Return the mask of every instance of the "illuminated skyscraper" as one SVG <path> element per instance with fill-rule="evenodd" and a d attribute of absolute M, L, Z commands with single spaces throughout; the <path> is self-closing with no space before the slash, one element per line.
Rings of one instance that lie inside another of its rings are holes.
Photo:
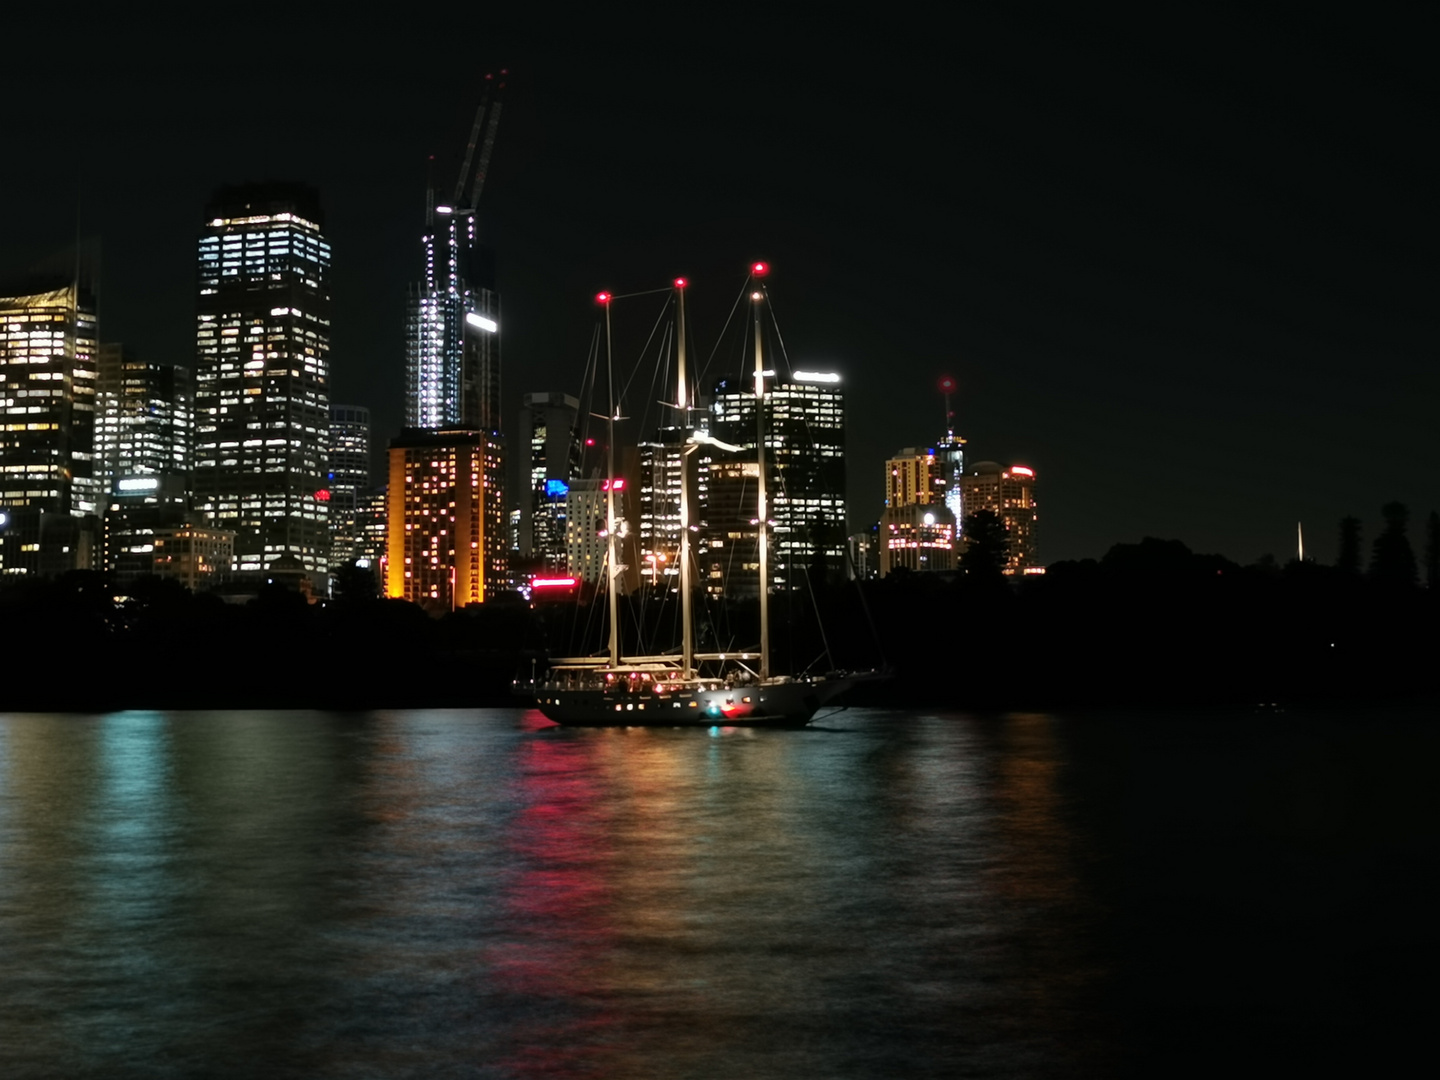
<path fill-rule="evenodd" d="M 654 587 L 678 585 L 681 530 L 681 489 L 685 469 L 692 466 L 693 457 L 685 454 L 684 438 L 690 433 L 681 428 L 666 428 L 660 430 L 656 440 L 639 444 L 639 477 L 637 486 L 639 571 L 644 582 Z M 696 477 L 692 470 L 692 491 Z"/>
<path fill-rule="evenodd" d="M 323 219 L 316 190 L 300 184 L 263 184 L 221 188 L 212 196 L 199 242 L 195 463 L 193 485 L 195 507 L 218 527 L 234 531 L 237 570 L 255 574 L 283 555 L 293 556 L 317 585 L 323 585 L 329 564 L 327 445 L 329 434 L 330 247 L 323 234 Z"/>
<path fill-rule="evenodd" d="M 31 280 L 18 289 L 0 288 L 7 295 L 0 298 L 0 585 L 27 576 L 50 576 L 74 569 L 91 569 L 97 564 L 99 552 L 98 517 L 102 482 L 95 475 L 94 447 L 96 336 L 95 307 L 85 281 L 62 274 L 60 280 Z"/>
<path fill-rule="evenodd" d="M 767 377 L 765 387 L 769 512 L 774 538 L 771 557 L 771 589 L 777 589 L 817 571 L 838 577 L 844 573 L 846 562 L 845 438 L 844 395 L 837 373 L 796 371 L 788 384 Z M 711 411 L 711 433 L 721 441 L 750 449 L 752 461 L 756 444 L 756 400 L 752 378 L 728 378 L 717 384 Z M 734 560 L 718 558 L 714 540 L 725 541 L 707 515 L 713 561 L 730 565 Z M 714 502 L 716 475 L 712 470 L 708 500 Z M 748 495 L 753 509 L 755 496 Z M 737 586 L 727 585 L 727 594 Z"/>
<path fill-rule="evenodd" d="M 101 487 L 94 468 L 94 444 L 97 342 L 94 302 L 88 290 L 72 281 L 55 288 L 29 294 L 0 297 L 0 508 L 13 512 L 23 508 L 78 515 L 97 512 Z"/>
<path fill-rule="evenodd" d="M 331 532 L 331 565 L 336 567 L 346 565 L 361 557 L 362 548 L 358 512 L 360 500 L 370 489 L 370 412 L 365 407 L 331 404 L 330 409 L 329 467 L 329 509 Z"/>
<path fill-rule="evenodd" d="M 956 538 L 955 517 L 948 508 L 948 464 L 931 449 L 905 448 L 886 462 L 886 508 L 881 517 L 878 530 L 879 573 L 882 578 L 898 567 L 914 571 L 953 570 Z"/>
<path fill-rule="evenodd" d="M 413 429 L 470 428 L 497 434 L 501 430 L 500 387 L 499 295 L 495 287 L 493 252 L 477 244 L 475 210 L 441 205 L 427 208 L 423 279 L 411 287 L 406 324 L 406 426 Z"/>
<path fill-rule="evenodd" d="M 410 431 L 390 442 L 387 505 L 388 532 L 385 594 L 444 611 L 484 601 L 504 579 L 507 544 L 501 480 L 503 465 L 498 439 L 472 429 Z"/>
<path fill-rule="evenodd" d="M 991 510 L 1004 522 L 1008 544 L 1007 573 L 1044 572 L 1038 557 L 1037 539 L 1038 523 L 1035 495 L 1036 477 L 1033 469 L 1022 465 L 1004 466 L 994 462 L 979 462 L 961 478 L 966 518 L 981 510 Z"/>
<path fill-rule="evenodd" d="M 98 351 L 96 435 L 97 472 L 108 492 L 118 477 L 168 473 L 188 479 L 193 463 L 194 380 L 190 369 L 140 359 L 120 344 L 101 344 Z"/>
<path fill-rule="evenodd" d="M 580 445 L 577 424 L 579 401 L 574 397 L 559 393 L 524 394 L 518 445 L 528 454 L 527 488 L 520 519 L 519 551 L 522 556 L 539 560 L 546 571 L 560 571 L 566 568 L 566 512 L 568 491 L 580 472 Z"/>

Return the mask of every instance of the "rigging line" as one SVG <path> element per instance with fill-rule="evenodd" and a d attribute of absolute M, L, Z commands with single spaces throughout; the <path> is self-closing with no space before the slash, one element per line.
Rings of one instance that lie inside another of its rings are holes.
<path fill-rule="evenodd" d="M 668 300 L 661 310 L 639 355 L 629 378 L 620 392 L 619 401 L 626 400 L 631 385 L 642 364 L 657 331 L 663 323 L 666 313 L 670 306 L 670 302 Z M 653 290 L 653 292 L 665 291 L 673 294 L 673 290 Z"/>
<path fill-rule="evenodd" d="M 611 301 L 615 300 L 626 299 L 657 294 L 663 292 L 672 294 L 674 290 L 673 286 L 667 286 L 665 287 L 639 291 L 622 294 L 611 294 Z"/>
<path fill-rule="evenodd" d="M 671 335 L 673 324 L 667 326 L 662 336 L 655 368 L 653 370 L 649 394 L 645 400 L 645 407 L 640 417 L 639 425 L 636 430 L 638 437 L 643 439 L 644 433 L 648 431 L 648 415 L 653 404 L 664 404 L 655 400 L 657 396 L 656 389 L 657 381 L 661 387 L 659 394 L 663 395 L 668 376 L 668 347 L 672 339 Z M 663 419 L 659 426 L 663 426 Z"/>
<path fill-rule="evenodd" d="M 785 364 L 787 380 L 792 377 L 792 371 L 781 332 L 775 315 L 773 303 L 768 292 L 768 287 L 762 284 L 761 289 L 765 299 L 765 307 L 767 308 L 779 347 L 780 354 Z"/>
<path fill-rule="evenodd" d="M 579 434 L 582 450 L 582 464 L 584 456 L 583 450 L 588 435 L 594 391 L 594 379 L 598 371 L 598 358 L 601 327 L 598 319 L 594 330 L 585 368 L 582 377 L 579 396 L 581 421 Z"/>
<path fill-rule="evenodd" d="M 738 294 L 722 329 L 710 353 L 695 379 L 697 388 L 703 385 L 703 380 L 723 341 L 736 312 L 739 308 L 742 301 L 746 296 L 751 279 L 748 275 Z M 742 340 L 742 356 L 744 350 Z"/>

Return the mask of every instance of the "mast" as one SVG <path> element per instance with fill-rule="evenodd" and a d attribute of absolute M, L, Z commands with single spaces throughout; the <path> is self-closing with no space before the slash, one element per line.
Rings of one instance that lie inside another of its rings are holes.
<path fill-rule="evenodd" d="M 614 440 L 616 409 L 611 348 L 610 293 L 601 292 L 596 299 L 604 305 L 605 317 L 608 395 L 606 460 L 607 464 L 606 496 L 607 500 L 607 575 L 610 621 L 609 644 L 609 662 L 612 667 L 619 666 L 620 656 L 616 537 Z"/>
<path fill-rule="evenodd" d="M 770 663 L 768 604 L 768 516 L 766 470 L 764 407 L 764 370 L 761 327 L 761 305 L 764 296 L 759 289 L 751 293 L 754 316 L 754 371 L 756 406 L 758 482 L 757 487 L 757 527 L 760 586 L 760 680 L 768 679 Z M 763 276 L 768 270 L 766 263 L 756 263 L 751 268 L 752 278 Z"/>
<path fill-rule="evenodd" d="M 685 681 L 693 678 L 693 621 L 690 570 L 690 527 L 688 478 L 689 456 L 694 447 L 682 444 L 680 458 L 680 544 L 679 548 L 682 615 L 682 677 Z M 683 278 L 677 278 L 674 283 L 677 295 L 678 319 L 677 376 L 678 380 L 677 403 L 680 413 L 682 430 L 689 432 L 690 422 L 686 380 L 686 337 L 684 292 L 687 281 Z"/>

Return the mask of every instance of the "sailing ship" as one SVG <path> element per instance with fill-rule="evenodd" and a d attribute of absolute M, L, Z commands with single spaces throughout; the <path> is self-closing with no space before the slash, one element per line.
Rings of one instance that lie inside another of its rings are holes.
<path fill-rule="evenodd" d="M 546 674 L 531 684 L 535 705 L 548 719 L 564 725 L 605 726 L 803 726 L 858 682 L 876 673 L 775 674 L 770 661 L 768 505 L 764 397 L 765 366 L 759 317 L 764 294 L 757 288 L 750 293 L 755 320 L 754 347 L 758 476 L 757 507 L 760 641 L 755 651 L 701 652 L 695 649 L 689 469 L 681 468 L 679 549 L 682 640 L 678 654 L 622 656 L 620 635 L 614 433 L 616 414 L 613 366 L 609 357 L 611 294 L 600 293 L 606 324 L 608 394 L 606 474 L 608 649 L 605 655 L 553 659 Z M 696 431 L 692 422 L 693 400 L 687 389 L 685 342 L 684 278 L 674 282 L 678 315 L 676 408 L 687 432 L 683 452 L 688 457 L 705 443 L 733 453 L 741 450 Z M 767 271 L 765 263 L 753 264 L 746 288 Z"/>

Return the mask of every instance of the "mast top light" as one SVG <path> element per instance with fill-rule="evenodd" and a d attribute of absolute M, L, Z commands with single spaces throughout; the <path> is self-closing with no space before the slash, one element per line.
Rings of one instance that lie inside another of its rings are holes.
<path fill-rule="evenodd" d="M 596 295 L 596 303 L 607 304 L 612 300 L 612 293 L 602 291 Z"/>
<path fill-rule="evenodd" d="M 765 276 L 769 271 L 769 265 L 763 261 L 752 263 L 751 270 L 752 275 L 758 277 Z"/>
<path fill-rule="evenodd" d="M 752 292 L 750 297 L 752 301 L 758 302 L 762 300 L 762 292 L 756 291 Z"/>
<path fill-rule="evenodd" d="M 687 287 L 688 283 L 687 279 L 683 277 L 677 277 L 673 283 L 676 288 L 682 289 Z"/>

